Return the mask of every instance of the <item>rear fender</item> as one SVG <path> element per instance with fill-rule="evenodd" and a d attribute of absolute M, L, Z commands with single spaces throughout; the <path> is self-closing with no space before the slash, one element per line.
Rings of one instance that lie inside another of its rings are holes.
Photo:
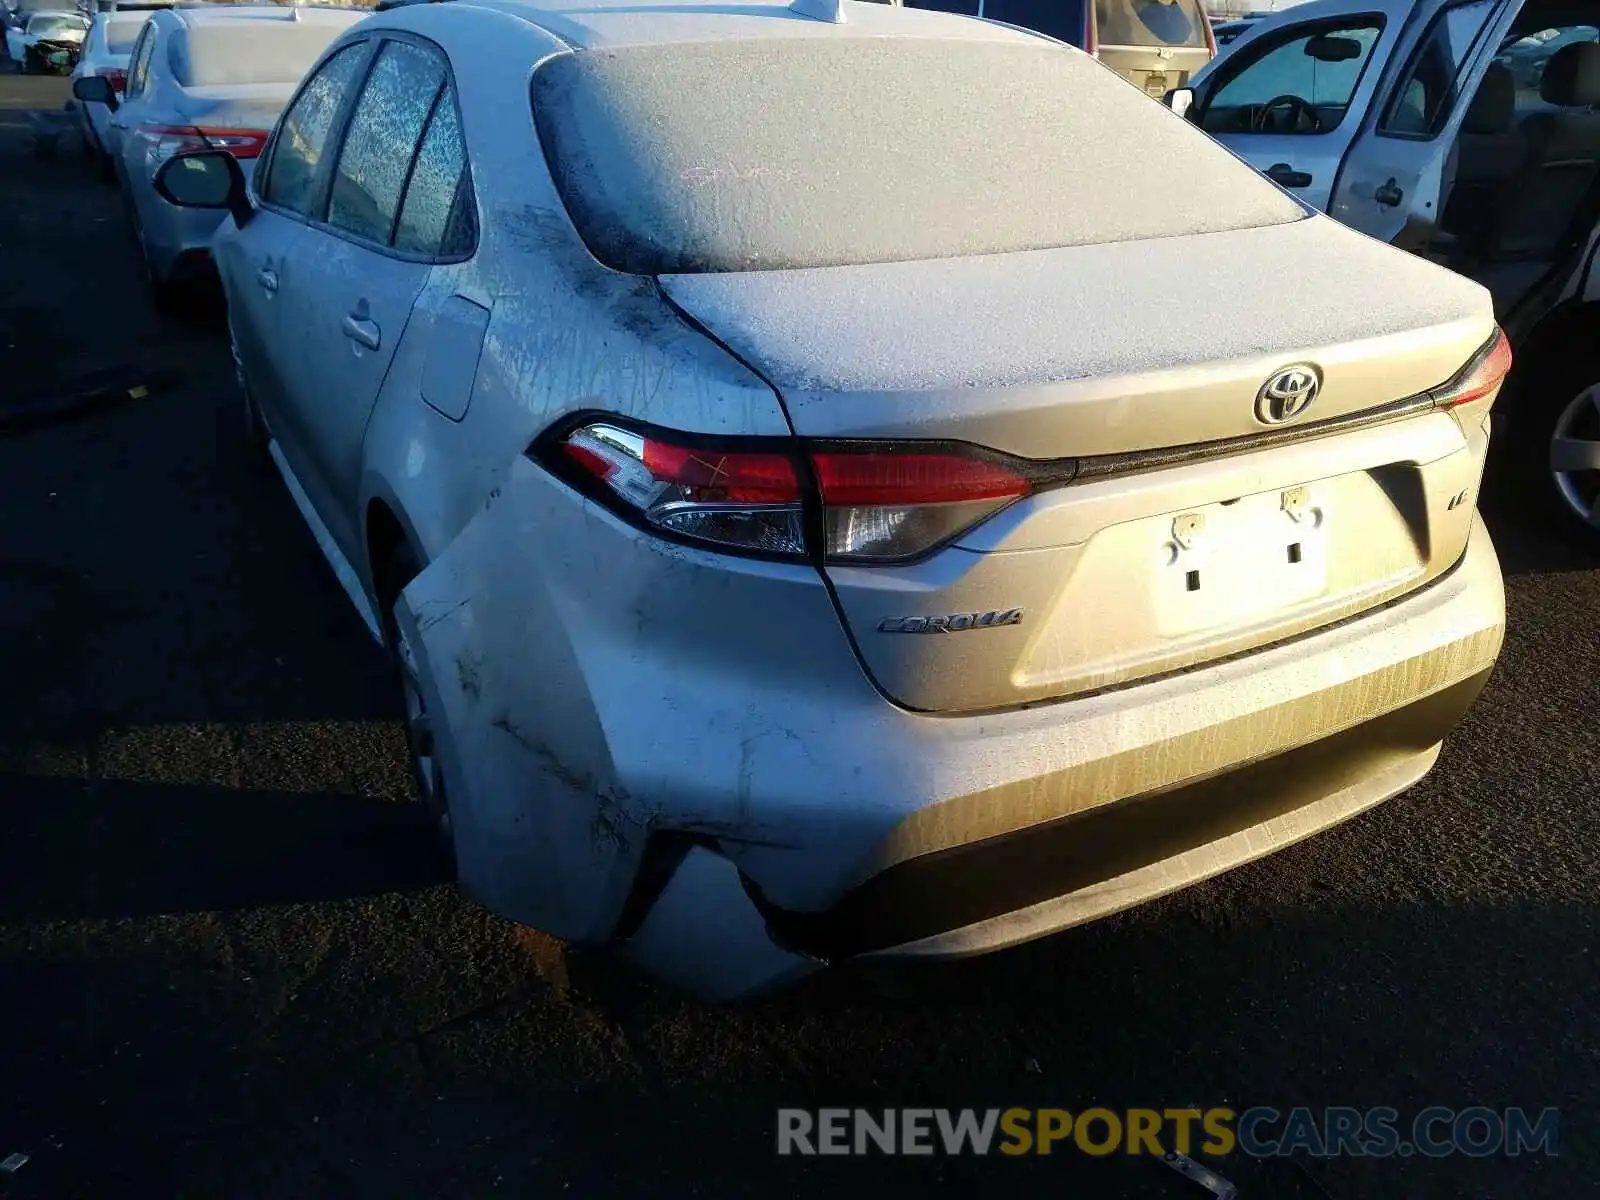
<path fill-rule="evenodd" d="M 461 886 L 503 915 L 565 939 L 590 940 L 605 936 L 614 925 L 644 846 L 646 830 L 616 778 L 594 704 L 544 569 L 537 561 L 507 561 L 505 548 L 521 544 L 537 555 L 541 544 L 528 518 L 540 516 L 527 477 L 543 473 L 520 458 L 478 516 L 402 593 L 394 613 L 419 658 L 421 682 L 450 799 L 451 819 Z M 497 504 L 503 489 L 518 489 L 520 504 Z"/>

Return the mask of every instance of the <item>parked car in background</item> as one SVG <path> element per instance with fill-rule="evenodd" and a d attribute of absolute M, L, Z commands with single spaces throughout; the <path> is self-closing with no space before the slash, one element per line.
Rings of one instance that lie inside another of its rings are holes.
<path fill-rule="evenodd" d="M 131 51 L 152 10 L 144 9 L 136 11 L 99 13 L 94 17 L 84 44 L 84 51 L 72 73 L 74 79 L 89 76 L 100 76 L 109 80 L 113 91 L 119 98 L 124 94 Z M 107 149 L 110 110 L 108 105 L 75 100 L 86 145 L 107 179 L 113 178 L 113 165 Z"/>
<path fill-rule="evenodd" d="M 6 31 L 7 52 L 24 73 L 69 73 L 78 59 L 89 24 L 87 19 L 72 11 L 38 11 L 30 14 Z"/>
<path fill-rule="evenodd" d="M 1508 458 L 1531 499 L 1572 536 L 1600 550 L 1600 277 L 1593 269 L 1600 237 L 1600 8 L 1570 0 L 1315 0 L 1261 19 L 1171 102 L 1192 120 L 1301 199 L 1362 231 L 1450 267 L 1488 287 L 1519 359 L 1499 411 Z"/>
<path fill-rule="evenodd" d="M 1040 937 L 1204 878 L 1351 816 L 1420 779 L 1483 682 L 1502 642 L 1503 594 L 1493 546 L 1474 509 L 1492 404 L 1508 359 L 1483 287 L 1318 215 L 1080 53 L 996 24 L 865 3 L 642 0 L 456 0 L 391 8 L 341 36 L 298 89 L 250 179 L 232 156 L 204 150 L 161 163 L 155 185 L 173 202 L 229 211 L 214 240 L 248 418 L 353 602 L 394 659 L 419 789 L 450 841 L 465 889 L 513 919 L 580 942 L 609 944 L 702 996 L 733 997 L 857 955 L 960 956 Z M 1183 183 L 1183 204 L 1151 183 L 1151 164 Z"/>
<path fill-rule="evenodd" d="M 74 95 L 82 102 L 104 106 L 109 111 L 105 140 L 157 299 L 166 300 L 175 286 L 211 271 L 210 243 L 219 215 L 180 208 L 161 198 L 150 184 L 157 168 L 172 155 L 196 149 L 219 148 L 242 160 L 255 159 L 282 108 L 306 70 L 334 38 L 367 15 L 363 10 L 310 7 L 242 6 L 196 6 L 152 12 L 132 49 L 125 90 L 120 99 L 106 76 L 81 77 L 74 82 Z"/>
<path fill-rule="evenodd" d="M 912 7 L 969 15 L 1034 30 L 1089 52 L 1149 94 L 1160 98 L 1167 90 L 1181 86 L 1217 53 L 1212 27 L 1199 0 L 905 0 Z"/>
<path fill-rule="evenodd" d="M 1212 24 L 1212 32 L 1215 43 L 1219 48 L 1227 45 L 1235 40 L 1254 24 L 1254 20 L 1240 19 Z"/>
<path fill-rule="evenodd" d="M 1520 89 L 1537 91 L 1546 67 L 1555 53 L 1570 44 L 1596 41 L 1600 33 L 1594 24 L 1569 26 L 1564 28 L 1539 30 L 1520 36 L 1502 48 L 1495 59 L 1510 71 L 1514 84 Z M 1600 10 L 1588 14 L 1600 20 Z"/>

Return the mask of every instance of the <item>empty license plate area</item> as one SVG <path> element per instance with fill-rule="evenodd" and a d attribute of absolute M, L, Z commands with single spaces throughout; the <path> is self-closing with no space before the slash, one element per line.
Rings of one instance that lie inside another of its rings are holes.
<path fill-rule="evenodd" d="M 1333 514 L 1329 488 L 1305 485 L 1198 508 L 1147 523 L 1155 565 L 1152 613 L 1157 633 L 1168 638 L 1228 625 L 1249 625 L 1316 599 L 1328 591 Z"/>

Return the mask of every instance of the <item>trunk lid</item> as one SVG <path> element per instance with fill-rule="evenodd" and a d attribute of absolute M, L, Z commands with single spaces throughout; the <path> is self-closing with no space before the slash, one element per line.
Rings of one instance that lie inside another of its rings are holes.
<path fill-rule="evenodd" d="M 186 120 L 198 127 L 249 130 L 268 132 L 273 128 L 278 116 L 291 97 L 296 85 L 292 83 L 193 86 L 184 89 L 179 107 Z"/>
<path fill-rule="evenodd" d="M 1488 293 L 1465 279 L 1317 217 L 1260 229 L 949 260 L 793 271 L 661 276 L 661 287 L 681 309 L 775 384 L 798 436 L 816 438 L 945 439 L 970 442 L 1030 459 L 1079 459 L 1077 480 L 1018 502 L 926 559 L 904 566 L 829 566 L 826 571 L 867 668 L 890 697 L 920 711 L 967 711 L 1068 696 L 1184 668 L 1292 636 L 1393 600 L 1447 570 L 1463 553 L 1488 434 L 1423 406 L 1393 420 L 1367 419 L 1450 380 L 1494 332 Z M 1299 363 L 1315 366 L 1321 386 L 1309 410 L 1277 427 L 1257 418 L 1257 399 L 1270 375 Z M 1021 609 L 1020 620 L 958 618 Z"/>

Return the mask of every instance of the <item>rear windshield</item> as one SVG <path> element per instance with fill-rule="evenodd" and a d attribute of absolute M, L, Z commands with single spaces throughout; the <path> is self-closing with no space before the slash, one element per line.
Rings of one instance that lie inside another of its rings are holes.
<path fill-rule="evenodd" d="M 298 82 L 308 69 L 343 30 L 333 24 L 231 20 L 190 27 L 171 41 L 170 64 L 177 82 L 184 87 Z"/>
<path fill-rule="evenodd" d="M 1100 46 L 1159 46 L 1205 48 L 1207 20 L 1199 0 L 1095 0 L 1097 41 Z"/>
<path fill-rule="evenodd" d="M 141 14 L 137 17 L 114 18 L 108 23 L 106 34 L 109 52 L 113 54 L 129 54 L 148 18 L 148 14 Z"/>
<path fill-rule="evenodd" d="M 536 124 L 554 180 L 577 229 L 596 258 L 616 269 L 639 274 L 777 269 L 953 257 L 1237 229 L 1291 221 L 1305 215 L 1301 207 L 1213 141 L 1084 55 L 1043 42 L 817 36 L 640 46 L 564 54 L 545 61 L 531 84 Z"/>

